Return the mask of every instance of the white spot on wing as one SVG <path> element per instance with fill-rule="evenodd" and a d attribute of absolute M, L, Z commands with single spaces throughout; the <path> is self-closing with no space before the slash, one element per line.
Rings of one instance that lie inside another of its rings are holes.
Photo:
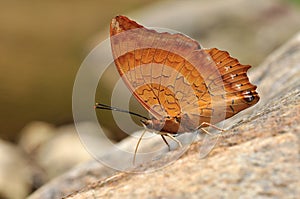
<path fill-rule="evenodd" d="M 241 86 L 243 85 L 239 84 L 234 85 L 239 89 L 241 89 Z"/>

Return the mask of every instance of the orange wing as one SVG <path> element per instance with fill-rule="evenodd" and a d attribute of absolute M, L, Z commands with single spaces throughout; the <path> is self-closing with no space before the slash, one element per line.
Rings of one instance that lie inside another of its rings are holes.
<path fill-rule="evenodd" d="M 182 34 L 159 33 L 153 30 L 147 29 L 123 16 L 118 16 L 112 20 L 110 30 L 112 51 L 116 66 L 125 83 L 136 98 L 152 115 L 155 119 L 162 119 L 166 117 L 175 117 L 187 120 L 189 125 L 196 127 L 203 122 L 216 123 L 227 118 L 256 103 L 259 98 L 255 90 L 256 87 L 249 83 L 246 73 L 250 66 L 240 65 L 236 59 L 230 57 L 227 52 L 216 49 L 201 49 L 199 43 L 192 39 Z M 214 121 L 210 120 L 215 117 Z"/>

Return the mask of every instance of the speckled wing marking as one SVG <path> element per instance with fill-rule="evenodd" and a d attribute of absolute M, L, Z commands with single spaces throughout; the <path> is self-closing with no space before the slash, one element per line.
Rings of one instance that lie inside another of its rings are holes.
<path fill-rule="evenodd" d="M 247 75 L 247 71 L 252 66 L 240 64 L 238 60 L 234 58 L 230 57 L 229 52 L 219 50 L 215 48 L 204 50 L 211 56 L 215 63 L 222 77 L 221 81 L 219 83 L 220 79 L 213 83 L 218 84 L 223 84 L 226 93 L 225 97 L 226 105 L 226 119 L 245 109 L 255 104 L 259 101 L 259 97 L 256 91 L 256 86 L 250 83 Z M 217 92 L 217 90 L 211 90 L 211 93 Z"/>

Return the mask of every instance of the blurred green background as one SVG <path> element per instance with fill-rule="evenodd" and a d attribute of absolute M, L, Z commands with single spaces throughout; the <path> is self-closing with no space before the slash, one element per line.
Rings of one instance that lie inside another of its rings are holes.
<path fill-rule="evenodd" d="M 0 5 L 0 114 L 0 137 L 11 140 L 16 140 L 20 131 L 25 125 L 31 121 L 44 121 L 58 125 L 72 123 L 72 88 L 76 73 L 82 61 L 88 53 L 93 47 L 92 43 L 95 38 L 100 32 L 107 30 L 111 19 L 118 14 L 124 14 L 147 6 L 151 4 L 165 1 L 159 0 L 86 0 L 88 1 L 76 0 L 69 1 L 63 0 L 45 0 L 41 1 L 29 0 L 25 1 L 17 0 L 1 0 Z M 299 9 L 300 0 L 281 1 Z M 285 36 L 287 40 L 291 35 L 291 33 Z M 265 55 L 261 53 L 261 59 L 256 62 L 259 62 Z M 246 56 L 251 57 L 251 52 Z M 209 32 L 205 32 L 209 36 Z M 235 41 L 239 45 L 239 41 Z"/>
<path fill-rule="evenodd" d="M 18 132 L 29 122 L 34 120 L 45 121 L 58 125 L 72 122 L 72 88 L 76 73 L 81 63 L 89 51 L 93 47 L 88 45 L 91 39 L 98 33 L 108 28 L 111 19 L 116 15 L 128 12 L 142 7 L 154 2 L 153 0 L 86 0 L 88 1 L 76 0 L 69 1 L 63 0 L 45 0 L 41 1 L 31 0 L 24 1 L 20 0 L 1 0 L 0 5 L 0 105 L 0 137 L 12 140 L 16 139 Z"/>

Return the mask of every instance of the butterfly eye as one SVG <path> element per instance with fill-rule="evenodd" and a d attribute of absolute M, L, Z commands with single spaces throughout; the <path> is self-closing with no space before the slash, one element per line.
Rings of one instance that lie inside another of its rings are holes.
<path fill-rule="evenodd" d="M 181 121 L 181 119 L 177 117 L 175 117 L 176 122 L 180 123 Z"/>

